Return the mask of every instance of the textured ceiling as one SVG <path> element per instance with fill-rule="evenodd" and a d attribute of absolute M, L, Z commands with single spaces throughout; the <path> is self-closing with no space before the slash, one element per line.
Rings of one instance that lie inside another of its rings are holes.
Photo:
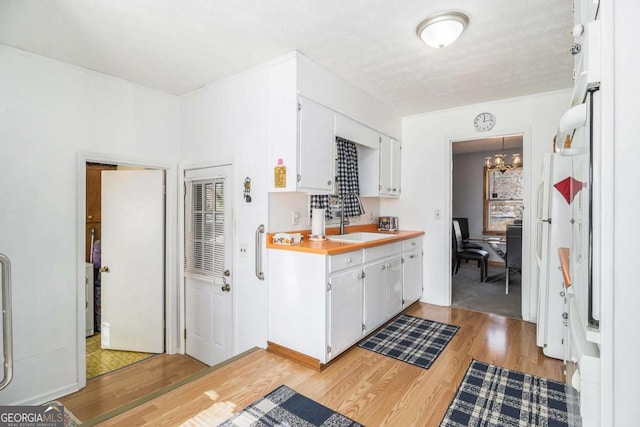
<path fill-rule="evenodd" d="M 571 44 L 572 1 L 565 0 L 259 0 L 1 0 L 0 5 L 0 43 L 54 58 L 174 94 L 180 95 L 295 49 L 402 114 L 407 115 L 545 91 L 571 87 L 572 58 L 568 52 Z M 416 26 L 431 13 L 453 9 L 466 13 L 471 20 L 467 30 L 456 43 L 439 51 L 428 47 L 415 35 Z"/>

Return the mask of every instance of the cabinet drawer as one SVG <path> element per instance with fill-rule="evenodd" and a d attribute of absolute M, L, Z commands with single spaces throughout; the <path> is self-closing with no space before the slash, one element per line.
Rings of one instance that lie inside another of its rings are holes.
<path fill-rule="evenodd" d="M 418 248 L 422 246 L 422 237 L 420 236 L 421 237 L 416 237 L 411 239 L 403 240 L 402 243 L 402 251 L 405 251 L 414 249 Z"/>
<path fill-rule="evenodd" d="M 362 249 L 357 251 L 349 252 L 341 254 L 335 255 L 329 257 L 329 272 L 337 271 L 345 268 L 352 267 L 362 264 Z"/>
<path fill-rule="evenodd" d="M 368 262 L 387 257 L 392 256 L 401 252 L 401 242 L 395 242 L 382 245 L 364 249 L 364 262 Z"/>

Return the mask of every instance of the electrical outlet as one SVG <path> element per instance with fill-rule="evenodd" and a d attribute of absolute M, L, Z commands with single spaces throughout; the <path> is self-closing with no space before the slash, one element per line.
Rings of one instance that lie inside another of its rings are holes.
<path fill-rule="evenodd" d="M 435 209 L 434 214 L 434 216 L 436 220 L 440 220 L 441 218 L 441 209 Z"/>
<path fill-rule="evenodd" d="M 291 224 L 294 225 L 299 225 L 300 221 L 300 219 L 298 211 L 292 211 L 291 214 Z"/>

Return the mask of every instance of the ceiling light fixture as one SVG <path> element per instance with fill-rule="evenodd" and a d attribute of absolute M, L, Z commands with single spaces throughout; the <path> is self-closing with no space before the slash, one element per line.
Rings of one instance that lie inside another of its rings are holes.
<path fill-rule="evenodd" d="M 505 139 L 502 136 L 502 149 L 501 153 L 495 155 L 495 160 L 492 166 L 491 157 L 485 157 L 485 167 L 489 170 L 497 170 L 503 173 L 508 170 L 512 170 L 522 166 L 522 161 L 519 154 L 513 154 L 511 163 L 507 164 L 505 160 L 506 156 L 504 148 Z"/>
<path fill-rule="evenodd" d="M 428 45 L 435 48 L 442 48 L 451 44 L 459 37 L 466 28 L 469 22 L 469 18 L 465 14 L 458 12 L 442 12 L 431 16 L 421 22 L 417 29 L 417 35 Z"/>

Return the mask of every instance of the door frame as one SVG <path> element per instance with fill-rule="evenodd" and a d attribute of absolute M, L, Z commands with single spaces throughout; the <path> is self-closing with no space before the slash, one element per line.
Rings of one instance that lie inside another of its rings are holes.
<path fill-rule="evenodd" d="M 232 184 L 236 185 L 235 181 L 236 179 L 233 162 L 225 162 L 217 164 L 199 164 L 179 165 L 177 173 L 178 186 L 180 204 L 177 207 L 177 236 L 178 260 L 185 260 L 185 224 L 186 182 L 185 175 L 186 171 L 201 169 L 206 169 L 227 166 L 231 167 L 231 174 Z M 186 326 L 186 313 L 185 300 L 186 296 L 185 269 L 184 262 L 180 262 L 179 276 L 178 285 L 177 285 L 180 303 L 177 307 L 177 311 L 178 345 L 180 353 L 186 354 L 186 338 L 185 334 Z M 236 261 L 234 249 L 236 229 L 236 200 L 235 196 L 232 201 L 231 236 L 231 255 L 232 253 L 231 266 L 235 282 Z M 236 354 L 236 299 L 235 292 L 232 292 L 232 327 L 231 342 L 232 354 Z M 228 190 L 232 192 L 236 189 L 232 187 Z"/>
<path fill-rule="evenodd" d="M 77 316 L 77 379 L 78 389 L 85 388 L 86 382 L 85 289 L 85 259 L 86 229 L 84 220 L 86 212 L 86 163 L 100 163 L 142 167 L 163 170 L 165 174 L 165 269 L 164 273 L 165 283 L 165 353 L 174 354 L 180 351 L 178 332 L 178 303 L 179 299 L 177 277 L 177 225 L 176 227 L 178 169 L 177 165 L 164 162 L 103 153 L 85 152 L 77 152 L 77 214 L 76 218 L 77 232 L 76 248 Z"/>
<path fill-rule="evenodd" d="M 448 214 L 443 216 L 448 222 L 448 242 L 449 252 L 451 252 L 452 229 L 451 224 L 453 217 L 452 207 L 453 199 L 453 143 L 464 141 L 498 137 L 505 135 L 523 134 L 522 149 L 524 200 L 522 250 L 521 293 L 521 313 L 523 320 L 535 322 L 537 299 L 537 290 L 534 285 L 536 273 L 531 258 L 532 244 L 533 217 L 531 213 L 534 205 L 534 192 L 530 187 L 532 183 L 532 170 L 534 166 L 532 162 L 532 155 L 531 128 L 519 129 L 495 129 L 481 135 L 475 134 L 466 134 L 447 137 L 448 149 L 447 153 L 448 157 L 449 172 L 447 176 L 448 182 Z M 451 266 L 447 264 L 449 281 L 448 306 L 452 305 L 452 283 Z M 535 302 L 534 307 L 530 307 Z M 451 253 L 448 258 L 451 259 Z"/>

